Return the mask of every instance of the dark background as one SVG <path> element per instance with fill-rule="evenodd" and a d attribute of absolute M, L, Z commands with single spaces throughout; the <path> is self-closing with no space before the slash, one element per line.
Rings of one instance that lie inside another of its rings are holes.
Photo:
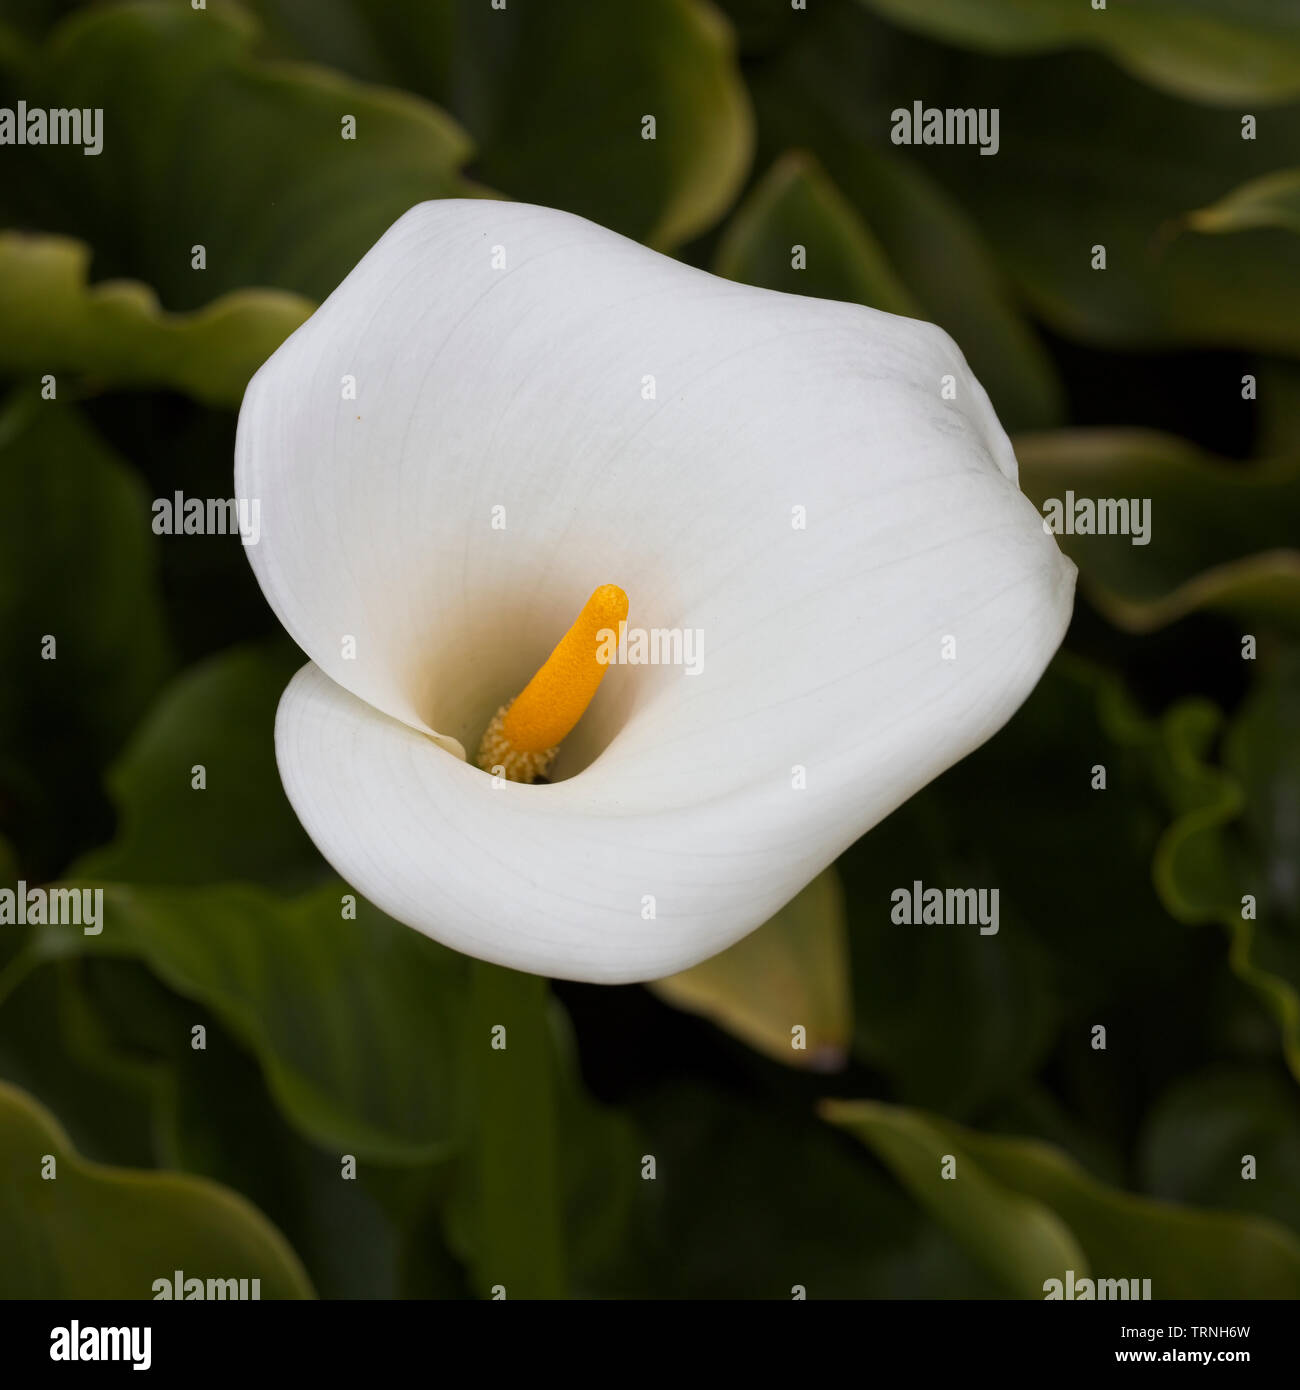
<path fill-rule="evenodd" d="M 0 0 L 0 104 L 103 107 L 105 152 L 0 147 L 0 251 L 0 884 L 96 881 L 119 928 L 100 937 L 0 928 L 0 1293 L 147 1296 L 154 1276 L 261 1272 L 264 1295 L 458 1297 L 504 1283 L 516 1294 L 694 1297 L 1035 1297 L 1049 1273 L 1152 1278 L 1157 1298 L 1300 1294 L 1300 557 L 1300 175 L 1195 220 L 1250 180 L 1300 165 L 1300 17 L 1285 0 L 1023 5 L 955 0 L 728 0 L 511 0 L 503 13 L 484 0 L 93 4 Z M 1081 572 L 1066 648 L 1008 728 L 862 840 L 837 865 L 844 909 L 756 947 L 785 1009 L 767 1032 L 726 1024 L 727 973 L 714 972 L 724 1027 L 674 1006 L 674 990 L 527 982 L 469 964 L 368 909 L 340 925 L 337 886 L 279 792 L 269 731 L 280 689 L 300 660 L 262 599 L 236 538 L 153 536 L 152 497 L 229 495 L 236 410 L 246 377 L 410 204 L 485 191 L 573 210 L 700 266 L 771 288 L 856 300 L 940 322 L 958 340 L 1016 443 L 1027 494 L 1150 497 L 1154 539 L 1061 537 Z M 998 886 L 1003 926 L 995 938 L 890 926 L 889 891 L 913 880 Z M 1000 109 L 1000 152 L 891 144 L 891 110 L 913 104 Z M 840 1067 L 816 1072 L 770 1042 L 809 1002 L 810 942 L 843 964 L 811 1029 Z M 493 1006 L 541 1040 L 518 1072 L 486 1080 L 465 1038 Z M 220 771 L 200 803 L 187 778 L 198 762 Z M 936 1179 L 940 1155 L 957 1156 L 957 1182 Z M 38 1177 L 43 1154 L 61 1156 L 55 1183 Z M 96 1163 L 144 1171 L 126 1185 Z"/>

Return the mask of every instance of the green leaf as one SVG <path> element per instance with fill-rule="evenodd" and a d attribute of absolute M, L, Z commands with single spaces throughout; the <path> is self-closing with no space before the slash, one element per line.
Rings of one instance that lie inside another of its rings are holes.
<path fill-rule="evenodd" d="M 76 412 L 57 401 L 15 398 L 0 410 L 0 565 L 0 665 L 9 675 L 0 689 L 0 814 L 24 867 L 37 877 L 58 871 L 68 850 L 98 835 L 105 815 L 98 787 L 98 771 L 116 751 L 161 684 L 170 661 L 150 540 L 148 499 L 130 469 L 91 432 Z"/>
<path fill-rule="evenodd" d="M 1222 769 L 1207 766 L 1207 754 L 1218 731 L 1217 721 L 1182 730 L 1170 753 L 1182 782 L 1183 813 L 1165 835 L 1155 865 L 1156 883 L 1170 912 L 1187 922 L 1219 922 L 1229 931 L 1231 967 L 1268 1005 L 1281 1026 L 1284 1053 L 1293 1073 L 1300 1080 L 1300 905 L 1295 867 L 1300 861 L 1300 820 L 1293 811 L 1300 778 L 1300 652 L 1292 647 L 1279 651 L 1223 737 Z"/>
<path fill-rule="evenodd" d="M 1127 1146 L 1100 1132 L 1088 1116 L 1077 1113 L 1063 1103 L 1061 1095 L 1067 1095 L 1073 1087 L 1040 1077 L 1030 1082 L 981 1117 L 981 1124 L 988 1131 L 1013 1133 L 1046 1142 L 1062 1150 L 1100 1181 L 1114 1185 L 1122 1182 L 1128 1169 Z"/>
<path fill-rule="evenodd" d="M 450 57 L 458 26 L 455 0 L 388 0 L 380 7 L 356 0 L 245 0 L 246 7 L 258 15 L 271 51 L 295 59 L 306 59 L 365 81 L 420 91 L 439 102 L 449 76 Z"/>
<path fill-rule="evenodd" d="M 1300 169 L 1288 169 L 1251 180 L 1211 205 L 1188 214 L 1187 223 L 1194 230 L 1207 233 L 1228 233 L 1264 227 L 1277 227 L 1300 233 Z"/>
<path fill-rule="evenodd" d="M 626 1256 L 629 1226 L 642 1180 L 640 1174 L 645 1145 L 629 1114 L 596 1101 L 584 1087 L 576 1040 L 568 1016 L 553 999 L 549 1016 L 555 1063 L 558 1148 L 564 1219 L 563 1250 L 570 1297 L 603 1297 L 611 1267 Z"/>
<path fill-rule="evenodd" d="M 1068 1269 L 1078 1278 L 1113 1279 L 1150 1278 L 1153 1298 L 1300 1298 L 1300 1241 L 1279 1225 L 1253 1217 L 1202 1212 L 1161 1203 L 1104 1187 L 1054 1148 L 1036 1141 L 985 1135 L 927 1115 L 869 1101 L 827 1101 L 820 1107 L 824 1117 L 852 1133 L 877 1154 L 907 1190 L 1016 1296 L 1042 1298 L 1047 1279 L 1065 1280 Z M 955 1161 L 955 1177 L 940 1175 L 947 1157 Z"/>
<path fill-rule="evenodd" d="M 244 1198 L 211 1182 L 182 1175 L 103 1167 L 79 1157 L 51 1115 L 23 1092 L 0 1081 L 0 1294 L 8 1298 L 152 1298 L 154 1280 L 171 1278 L 175 1269 L 194 1279 L 261 1279 L 261 1298 L 311 1298 L 312 1289 L 298 1259 L 282 1237 Z M 55 1160 L 57 1177 L 41 1176 L 48 1155 Z"/>
<path fill-rule="evenodd" d="M 0 1069 L 6 1060 L 3 1042 L 9 1015 L 19 1006 L 27 1009 L 12 1027 L 19 1050 L 40 1067 L 39 1084 L 28 1085 L 67 1120 L 96 1120 L 93 1152 L 72 1133 L 78 1148 L 101 1161 L 154 1164 L 214 1179 L 251 1200 L 288 1238 L 322 1297 L 394 1297 L 407 1291 L 405 1268 L 413 1241 L 434 1268 L 440 1242 L 436 1230 L 412 1229 L 433 1207 L 443 1166 L 386 1168 L 364 1159 L 356 1164 L 354 1180 L 342 1178 L 342 1158 L 304 1140 L 277 1111 L 256 1065 L 209 1011 L 169 991 L 146 967 L 131 960 L 100 958 L 47 965 L 0 1011 Z M 128 1136 L 135 1138 L 135 1120 L 142 1104 L 145 1141 L 141 1155 L 117 1156 Z M 33 1028 L 33 1015 L 57 985 L 58 1012 L 49 1007 Z M 442 1296 L 464 1296 L 463 1284 L 455 1279 L 436 1286 Z M 61 1059 L 64 1047 L 77 1068 L 49 1064 L 50 1053 Z M 393 1188 L 405 1194 L 401 1207 L 389 1210 Z M 38 1050 L 29 1041 L 37 1035 L 44 1041 Z M 450 1256 L 442 1251 L 443 1265 L 450 1270 Z M 105 1138 L 114 1148 L 102 1153 Z"/>
<path fill-rule="evenodd" d="M 1300 1233 L 1300 1119 L 1293 1089 L 1284 1077 L 1269 1072 L 1220 1069 L 1183 1079 L 1153 1109 L 1142 1143 L 1140 1164 L 1144 1186 L 1155 1195 L 1170 1201 L 1248 1212 L 1286 1222 L 1294 1233 Z M 1255 1172 L 1248 1179 L 1242 1171 L 1247 1155 L 1255 1161 Z"/>
<path fill-rule="evenodd" d="M 129 1077 L 115 1068 L 99 1046 L 103 1039 L 92 1035 L 71 964 L 31 971 L 0 999 L 0 1078 L 37 1095 L 58 1116 L 80 1153 L 98 1161 L 137 1166 L 152 1164 L 149 1084 L 138 1074 Z"/>
<path fill-rule="evenodd" d="M 944 1171 L 949 1151 L 942 1143 L 946 1130 L 938 1130 L 921 1114 L 875 1103 L 827 1101 L 820 1106 L 823 1117 L 850 1130 L 876 1153 L 920 1204 L 931 1213 L 1017 1297 L 1040 1297 L 1045 1279 L 1062 1276 L 1067 1268 L 1086 1275 L 1087 1259 L 1068 1227 L 1049 1208 L 1003 1185 L 964 1155 L 952 1154 L 957 1160 L 955 1178 Z"/>
<path fill-rule="evenodd" d="M 752 115 L 737 65 L 731 27 L 714 8 L 697 0 L 646 0 L 633 6 L 591 5 L 584 0 L 549 0 L 545 6 L 517 5 L 496 13 L 470 0 L 460 0 L 454 15 L 465 36 L 452 55 L 455 99 L 450 103 L 480 143 L 479 175 L 519 199 L 566 208 L 666 251 L 710 228 L 735 200 L 751 161 Z M 645 116 L 656 118 L 654 139 L 643 138 Z"/>
<path fill-rule="evenodd" d="M 1136 543 L 1131 535 L 1058 535 L 1058 543 L 1080 567 L 1081 585 L 1089 600 L 1114 622 L 1131 631 L 1148 632 L 1202 608 L 1230 613 L 1244 620 L 1273 623 L 1300 632 L 1300 455 L 1246 465 L 1216 458 L 1175 437 L 1144 430 L 1089 429 L 1020 436 L 1015 440 L 1023 490 L 1041 510 L 1048 498 L 1066 503 L 1068 491 L 1083 499 L 1127 499 L 1149 501 L 1150 531 L 1147 544 Z"/>
<path fill-rule="evenodd" d="M 1277 230 L 1252 230 L 1231 238 L 1206 237 L 1185 230 L 1185 214 L 1212 202 L 1245 180 L 1293 163 L 1300 140 L 1300 102 L 1260 115 L 1256 138 L 1243 140 L 1242 110 L 1206 108 L 1153 91 L 1093 54 L 1072 53 L 1017 60 L 967 54 L 921 40 L 874 19 L 864 7 L 837 7 L 809 16 L 798 37 L 754 84 L 762 128 L 779 134 L 781 146 L 814 148 L 841 189 L 858 204 L 853 187 L 817 135 L 827 128 L 858 144 L 864 161 L 883 151 L 936 179 L 975 221 L 1002 268 L 1054 330 L 1091 344 L 1148 351 L 1174 345 L 1236 347 L 1293 355 L 1300 353 L 1300 241 Z M 999 150 L 987 158 L 971 145 L 893 145 L 894 113 L 921 99 L 930 108 L 998 110 Z M 964 334 L 952 329 L 982 380 L 987 375 Z M 867 215 L 897 264 L 902 264 L 883 228 Z M 1093 269 L 1095 245 L 1106 247 L 1106 269 Z M 1085 17 L 1110 25 L 1118 6 Z"/>
<path fill-rule="evenodd" d="M 1064 392 L 1048 355 L 1016 303 L 981 228 L 936 181 L 899 154 L 875 128 L 859 109 L 862 99 L 846 78 L 847 91 L 829 100 L 820 88 L 828 81 L 820 51 L 803 38 L 803 29 L 821 33 L 820 16 L 800 16 L 800 38 L 786 45 L 788 56 L 755 72 L 753 86 L 760 123 L 760 155 L 778 160 L 790 149 L 810 149 L 884 256 L 890 274 L 901 283 L 914 306 L 903 311 L 938 323 L 956 339 L 1008 429 L 1044 428 L 1064 422 Z M 841 254 L 818 274 L 838 276 L 835 286 L 820 292 L 841 299 L 856 299 L 863 271 L 852 267 L 852 257 Z"/>
<path fill-rule="evenodd" d="M 156 1123 L 165 1165 L 224 1183 L 247 1196 L 286 1233 L 323 1298 L 392 1298 L 401 1296 L 402 1231 L 370 1189 L 375 1182 L 383 1183 L 390 1173 L 368 1161 L 359 1161 L 353 1181 L 342 1178 L 342 1157 L 303 1140 L 278 1114 L 256 1069 L 219 1028 L 208 1028 L 205 1050 L 195 1050 L 183 1041 L 160 1089 Z"/>
<path fill-rule="evenodd" d="M 268 290 L 235 291 L 192 314 L 172 315 L 162 310 L 152 289 L 135 281 L 114 281 L 88 285 L 91 247 L 70 238 L 0 232 L 0 317 L 8 329 L 0 344 L 0 371 L 83 375 L 116 386 L 161 386 L 183 391 L 206 403 L 237 407 L 250 376 L 282 341 L 309 316 L 315 305 L 299 296 Z"/>
<path fill-rule="evenodd" d="M 843 893 L 832 869 L 814 879 L 768 923 L 720 954 L 688 970 L 650 984 L 651 989 L 670 1004 L 705 1017 L 764 1054 L 787 1065 L 823 1071 L 842 1068 L 852 1034 L 852 1005 L 848 969 L 848 950 Z M 796 1026 L 805 1030 L 800 1049 L 792 1046 Z"/>
<path fill-rule="evenodd" d="M 1136 76 L 1188 98 L 1227 104 L 1249 101 L 1280 102 L 1300 96 L 1300 15 L 1283 0 L 1124 0 L 1100 11 L 1083 0 L 860 0 L 888 20 L 951 43 L 993 53 L 1027 53 L 1074 45 L 1099 49 Z"/>
<path fill-rule="evenodd" d="M 290 890 L 316 884 L 327 871 L 284 795 L 276 768 L 273 740 L 275 712 L 287 682 L 303 660 L 296 648 L 280 644 L 228 651 L 188 669 L 162 695 L 107 778 L 120 818 L 114 842 L 85 856 L 73 869 L 73 876 L 141 884 L 196 885 L 242 881 Z M 192 787 L 192 769 L 198 764 L 206 770 L 203 790 Z"/>
<path fill-rule="evenodd" d="M 453 1242 L 469 1257 L 477 1293 L 488 1298 L 501 1286 L 507 1298 L 559 1298 L 565 1295 L 566 1279 L 557 1119 L 556 1076 L 549 1018 L 549 984 L 543 979 L 475 961 L 472 965 L 472 1003 L 467 1012 L 461 1053 L 465 1072 L 460 1171 L 452 1228 Z"/>
<path fill-rule="evenodd" d="M 453 1137 L 456 1047 L 462 1010 L 463 960 L 356 898 L 356 920 L 342 919 L 343 885 L 336 883 L 300 899 L 285 900 L 253 887 L 223 886 L 188 889 L 105 885 L 103 931 L 97 936 L 46 926 L 36 940 L 43 956 L 101 953 L 142 959 L 172 990 L 209 1008 L 258 1059 L 275 1100 L 301 1132 L 321 1146 L 383 1163 L 422 1163 L 444 1156 Z"/>
<path fill-rule="evenodd" d="M 254 55 L 259 29 L 247 14 L 231 3 L 195 11 L 190 6 L 130 2 L 79 12 L 54 31 L 23 78 L 23 94 L 33 106 L 103 108 L 104 149 L 94 158 L 71 157 L 64 148 L 25 148 L 20 176 L 0 192 L 9 221 L 79 236 L 96 248 L 98 275 L 135 277 L 154 287 L 169 309 L 197 307 L 242 286 L 270 286 L 322 300 L 397 217 L 422 200 L 474 193 L 457 172 L 472 150 L 466 135 L 435 106 L 403 93 L 368 87 L 307 65 L 266 62 Z M 206 269 L 192 269 L 195 245 L 205 247 Z M 344 118 L 355 117 L 355 139 L 345 138 Z M 75 175 L 75 198 L 64 186 Z"/>
<path fill-rule="evenodd" d="M 1099 1140 L 1123 1144 L 1143 1105 L 1145 1091 L 1203 1050 L 1210 992 L 1220 981 L 1206 966 L 1205 945 L 1163 909 L 1151 883 L 1151 867 L 1162 833 L 1178 813 L 1166 799 L 1165 726 L 1140 715 L 1114 679 L 1062 653 L 1006 728 L 851 847 L 837 862 L 849 907 L 857 1057 L 886 1074 L 901 1101 L 963 1118 L 974 1117 L 1016 1095 L 1052 1054 L 1060 1087 Z M 984 934 L 980 922 L 930 924 L 893 920 L 899 891 L 909 900 L 916 882 L 924 888 L 972 888 L 998 894 L 997 931 Z M 1117 1061 L 1089 1049 L 1090 1029 L 1101 1017 L 1107 1022 Z M 1156 991 L 1167 1001 L 1160 1028 L 1151 1026 L 1150 999 Z M 1167 718 L 1182 718 L 1189 707 L 1176 706 Z"/>
<path fill-rule="evenodd" d="M 358 922 L 340 921 L 340 885 L 293 903 L 250 889 L 214 886 L 196 892 L 108 885 L 105 890 L 104 932 L 98 938 L 42 927 L 37 960 L 91 954 L 97 1007 L 112 1023 L 112 1036 L 152 1063 L 165 1160 L 235 1183 L 284 1222 L 325 1290 L 357 1291 L 356 1271 L 341 1266 L 335 1246 L 341 1240 L 386 1288 L 460 1289 L 437 1229 L 423 1224 L 448 1191 L 454 1199 L 449 1235 L 476 1272 L 479 1292 L 504 1282 L 513 1295 L 560 1296 L 568 1279 L 577 1291 L 598 1292 L 599 1272 L 620 1249 L 639 1152 L 624 1117 L 589 1102 L 577 1077 L 571 1043 L 547 1005 L 544 981 L 512 976 L 510 989 L 491 977 L 471 1009 L 466 1001 L 468 963 L 358 902 Z M 324 1194 L 337 1179 L 338 1156 L 357 1154 L 362 1182 L 386 1207 L 406 1165 L 420 1200 L 403 1204 L 394 1234 L 363 1199 L 336 1207 L 337 1233 L 322 1229 L 294 1183 Z M 310 1144 L 281 1142 L 278 1123 L 248 1087 L 227 1081 L 226 1030 L 255 1055 L 275 1104 Z M 216 1019 L 204 1054 L 191 1056 L 191 1030 L 210 1010 Z M 279 1166 L 256 1162 L 259 1142 L 251 1127 L 285 1160 Z M 510 1050 L 491 1050 L 490 1026 L 507 1025 Z M 455 1155 L 454 1183 L 443 1183 L 434 1166 Z M 126 970 L 134 960 L 143 960 L 165 985 Z M 417 1224 L 428 1251 L 411 1247 Z"/>
<path fill-rule="evenodd" d="M 498 10 L 478 0 L 392 0 L 379 8 L 349 0 L 316 0 L 309 13 L 287 0 L 258 0 L 279 40 L 295 51 L 367 76 L 401 84 L 447 107 L 471 133 L 478 147 L 475 174 L 519 200 L 564 208 L 661 249 L 670 249 L 710 228 L 733 203 L 750 165 L 752 117 L 730 26 L 717 10 L 701 0 L 641 0 L 635 5 L 592 4 L 587 0 L 518 1 Z M 643 118 L 655 119 L 654 138 L 643 138 Z"/>
<path fill-rule="evenodd" d="M 791 1299 L 801 1287 L 809 1299 L 982 1298 L 998 1295 L 997 1285 L 949 1235 L 905 1197 L 875 1163 L 824 1126 L 811 1122 L 804 1097 L 740 1096 L 695 1084 L 663 1086 L 637 1102 L 634 1113 L 643 1134 L 643 1154 L 655 1161 L 654 1181 L 637 1179 L 637 1218 L 624 1237 L 621 1262 L 607 1272 L 604 1292 L 613 1297 Z"/>
<path fill-rule="evenodd" d="M 475 1292 L 482 1297 L 502 1283 L 509 1297 L 600 1297 L 606 1295 L 611 1269 L 627 1255 L 628 1227 L 644 1148 L 626 1114 L 593 1101 L 583 1086 L 571 1025 L 545 982 L 475 961 L 473 1001 L 462 1040 L 463 1108 L 459 1150 L 452 1165 L 444 1221 L 448 1243 L 469 1267 Z M 492 1031 L 499 1024 L 506 1029 L 500 1050 L 492 1047 Z"/>
<path fill-rule="evenodd" d="M 847 299 L 896 314 L 919 316 L 915 303 L 889 264 L 883 250 L 811 156 L 793 152 L 780 159 L 754 189 L 728 225 L 715 258 L 714 271 L 729 278 L 770 289 L 830 299 Z M 795 268 L 792 253 L 797 245 L 806 253 L 806 265 Z"/>
<path fill-rule="evenodd" d="M 282 627 L 259 586 L 235 525 L 204 527 L 204 534 L 184 533 L 182 512 L 197 500 L 230 500 L 237 418 L 231 410 L 204 407 L 165 391 L 131 391 L 107 394 L 86 405 L 87 417 L 126 454 L 142 477 L 153 503 L 144 523 L 150 532 L 158 525 L 164 533 L 149 535 L 149 550 L 156 555 L 162 593 L 173 643 L 182 664 L 188 665 L 232 647 L 261 639 L 287 641 Z M 182 507 L 174 512 L 170 531 L 159 516 L 161 501 L 171 510 L 177 491 L 182 493 Z"/>
<path fill-rule="evenodd" d="M 902 1098 L 959 1115 L 970 1115 L 1021 1084 L 1044 1062 L 1062 1023 L 1062 989 L 1052 960 L 1016 907 L 978 844 L 978 830 L 965 835 L 952 803 L 937 793 L 907 803 L 850 849 L 838 862 L 850 908 L 856 1057 L 886 1075 Z M 997 934 L 981 936 L 978 922 L 963 926 L 903 925 L 891 921 L 891 896 L 900 889 L 910 895 L 916 881 L 928 887 L 985 887 L 1002 893 Z"/>

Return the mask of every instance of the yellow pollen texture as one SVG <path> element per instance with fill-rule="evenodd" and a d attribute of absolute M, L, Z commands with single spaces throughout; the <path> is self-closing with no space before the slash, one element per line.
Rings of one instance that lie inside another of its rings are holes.
<path fill-rule="evenodd" d="M 517 698 L 498 712 L 484 736 L 477 761 L 482 768 L 504 766 L 510 780 L 529 780 L 545 772 L 564 738 L 569 734 L 589 706 L 608 668 L 597 656 L 608 646 L 599 637 L 605 629 L 617 636 L 620 623 L 625 622 L 629 609 L 628 598 L 620 587 L 610 584 L 596 588 L 573 624 Z"/>

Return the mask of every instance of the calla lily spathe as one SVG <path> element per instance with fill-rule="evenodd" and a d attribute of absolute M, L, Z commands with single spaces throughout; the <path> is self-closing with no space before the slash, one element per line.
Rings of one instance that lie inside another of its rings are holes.
<path fill-rule="evenodd" d="M 283 693 L 275 735 L 285 792 L 321 852 L 350 883 L 392 916 L 460 951 L 525 971 L 602 983 L 653 979 L 690 967 L 762 924 L 855 839 L 1001 727 L 1033 687 L 1062 637 L 1071 611 L 1075 573 L 1018 487 L 1015 456 L 986 396 L 951 339 L 937 327 L 858 306 L 763 291 L 711 277 L 565 212 L 497 201 L 423 203 L 403 216 L 248 385 L 237 432 L 237 495 L 261 500 L 263 539 L 248 552 L 268 602 L 310 659 Z M 491 715 L 526 683 L 597 584 L 625 589 L 632 625 L 703 632 L 703 670 L 648 665 L 615 667 L 561 753 L 550 785 L 502 784 L 469 761 Z"/>

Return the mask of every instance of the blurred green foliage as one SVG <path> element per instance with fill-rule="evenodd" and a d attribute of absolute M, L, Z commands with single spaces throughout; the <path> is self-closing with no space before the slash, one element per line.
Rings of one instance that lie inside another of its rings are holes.
<path fill-rule="evenodd" d="M 1300 1239 L 1274 1225 L 1251 1217 L 1190 1211 L 1104 1189 L 1054 1149 L 1040 1143 L 964 1132 L 954 1125 L 876 1102 L 824 1102 L 821 1112 L 869 1145 L 929 1210 L 990 1270 L 1020 1296 L 1038 1297 L 1049 1280 L 1071 1270 L 1078 1277 L 1145 1278 L 1171 1298 L 1300 1297 Z M 942 1176 L 945 1160 L 951 1163 L 950 1177 Z"/>
<path fill-rule="evenodd" d="M 160 309 L 155 292 L 138 282 L 112 281 L 90 288 L 87 280 L 92 248 L 69 237 L 0 233 L 0 318 L 7 332 L 0 346 L 0 366 L 21 373 L 36 363 L 51 371 L 88 377 L 97 384 L 166 387 L 185 392 L 206 403 L 237 407 L 250 375 L 279 343 L 309 315 L 315 305 L 299 296 L 271 290 L 237 290 L 190 314 L 174 315 Z"/>
<path fill-rule="evenodd" d="M 0 105 L 103 106 L 110 138 L 95 159 L 40 146 L 0 150 L 0 654 L 0 880 L 102 885 L 112 932 L 0 927 L 0 1294 L 146 1297 L 170 1270 L 261 1278 L 264 1297 L 518 1296 L 1040 1297 L 1047 1277 L 1151 1277 L 1156 1298 L 1300 1294 L 1300 299 L 1300 21 L 1290 0 L 1137 0 L 1100 11 L 1055 0 L 724 0 L 512 0 L 504 12 L 474 0 L 213 0 L 200 12 L 184 0 L 8 0 L 0 9 Z M 956 337 L 1016 440 L 1027 495 L 1151 498 L 1151 544 L 1062 535 L 1081 575 L 1069 647 L 1004 732 L 903 807 L 749 942 L 651 990 L 553 986 L 455 956 L 348 896 L 304 835 L 279 786 L 271 740 L 276 701 L 296 662 L 231 536 L 174 546 L 148 530 L 152 496 L 226 494 L 237 404 L 249 374 L 410 204 L 447 195 L 519 198 L 565 207 L 735 280 L 933 319 Z M 891 889 L 913 881 L 987 884 L 1002 895 L 997 936 L 897 929 L 888 919 Z M 914 103 L 1000 109 L 999 153 L 892 143 L 890 112 Z M 497 1022 L 528 1041 L 499 1055 L 483 1046 Z M 792 1018 L 809 1025 L 807 1050 L 788 1047 Z M 34 658 L 57 634 L 58 666 Z M 938 1178 L 949 1153 L 965 1180 Z"/>
<path fill-rule="evenodd" d="M 206 1280 L 220 1270 L 239 1270 L 243 1278 L 261 1278 L 266 1298 L 307 1297 L 313 1292 L 300 1264 L 282 1237 L 245 1199 L 201 1179 L 178 1173 L 143 1174 L 89 1165 L 76 1154 L 47 1111 L 17 1089 L 0 1082 L 0 1210 L 7 1243 L 0 1292 L 5 1297 L 153 1297 L 155 1280 L 178 1270 Z M 30 1160 L 35 1153 L 58 1166 L 44 1175 Z"/>

